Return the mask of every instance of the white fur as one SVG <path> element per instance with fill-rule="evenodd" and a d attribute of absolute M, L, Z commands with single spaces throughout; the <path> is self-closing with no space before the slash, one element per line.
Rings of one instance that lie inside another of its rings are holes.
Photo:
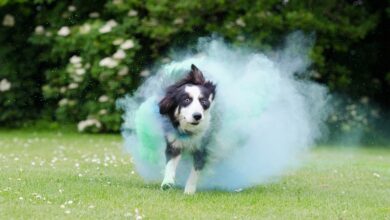
<path fill-rule="evenodd" d="M 200 172 L 195 170 L 194 167 L 192 167 L 191 172 L 186 184 L 185 188 L 184 193 L 190 195 L 194 194 L 196 191 L 196 186 L 198 181 L 199 175 Z"/>
<path fill-rule="evenodd" d="M 162 186 L 167 184 L 172 185 L 176 182 L 175 181 L 176 170 L 181 157 L 181 155 L 179 155 L 174 158 L 170 159 L 167 163 L 165 168 L 165 172 L 164 179 L 161 185 Z"/>
<path fill-rule="evenodd" d="M 203 97 L 200 89 L 198 86 L 185 86 L 185 90 L 189 95 L 193 99 L 190 105 L 181 108 L 180 113 L 178 112 L 179 107 L 177 107 L 175 111 L 175 115 L 179 122 L 179 129 L 185 132 L 195 133 L 199 133 L 206 130 L 209 125 L 210 119 L 208 110 L 204 110 L 201 104 L 199 99 Z M 199 121 L 194 120 L 193 115 L 195 113 L 200 113 L 202 117 Z M 193 125 L 194 122 L 198 122 L 200 124 Z"/>
<path fill-rule="evenodd" d="M 187 93 L 192 99 L 192 100 L 191 104 L 181 109 L 181 114 L 185 119 L 188 122 L 196 122 L 193 118 L 193 114 L 196 113 L 200 113 L 203 119 L 203 113 L 204 111 L 202 106 L 199 100 L 202 96 L 200 88 L 197 86 L 187 86 L 186 85 L 185 90 Z"/>

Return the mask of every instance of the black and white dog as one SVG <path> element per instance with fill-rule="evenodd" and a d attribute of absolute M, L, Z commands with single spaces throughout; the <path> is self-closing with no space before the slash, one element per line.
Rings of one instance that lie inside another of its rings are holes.
<path fill-rule="evenodd" d="M 166 149 L 166 163 L 164 179 L 161 185 L 162 190 L 166 190 L 172 188 L 175 183 L 175 177 L 176 169 L 180 160 L 182 152 L 189 152 L 193 158 L 193 166 L 189 177 L 186 183 L 184 192 L 187 194 L 195 194 L 196 187 L 200 172 L 205 165 L 208 152 L 206 148 L 209 137 L 211 132 L 210 127 L 211 120 L 210 109 L 216 93 L 216 85 L 209 81 L 206 81 L 201 71 L 196 66 L 192 64 L 191 69 L 187 76 L 167 88 L 165 96 L 159 103 L 159 108 L 160 114 L 166 117 L 169 121 L 171 126 L 165 129 Z"/>

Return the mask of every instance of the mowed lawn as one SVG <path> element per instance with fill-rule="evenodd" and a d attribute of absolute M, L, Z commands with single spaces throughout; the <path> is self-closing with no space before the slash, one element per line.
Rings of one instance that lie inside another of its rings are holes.
<path fill-rule="evenodd" d="M 278 182 L 246 189 L 240 192 L 231 192 L 215 191 L 199 192 L 194 196 L 185 196 L 180 188 L 167 192 L 160 191 L 159 184 L 145 184 L 134 171 L 130 156 L 123 151 L 121 137 L 117 135 L 92 135 L 55 131 L 37 131 L 29 129 L 8 131 L 0 129 L 0 219 L 160 219 L 390 219 L 390 148 L 359 148 L 321 147 L 313 149 L 307 157 L 307 162 L 298 170 L 289 172 Z"/>

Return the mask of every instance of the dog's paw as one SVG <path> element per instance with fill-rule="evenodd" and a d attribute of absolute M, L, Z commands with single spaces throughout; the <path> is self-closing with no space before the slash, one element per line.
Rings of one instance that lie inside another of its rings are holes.
<path fill-rule="evenodd" d="M 161 185 L 161 190 L 165 191 L 173 188 L 174 187 L 174 183 L 170 182 L 163 182 Z"/>
<path fill-rule="evenodd" d="M 188 183 L 185 187 L 184 194 L 189 195 L 194 195 L 196 191 L 196 185 L 188 185 Z"/>

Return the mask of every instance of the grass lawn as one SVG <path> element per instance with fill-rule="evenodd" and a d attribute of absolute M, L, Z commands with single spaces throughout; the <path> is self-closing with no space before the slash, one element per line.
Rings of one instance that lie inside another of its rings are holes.
<path fill-rule="evenodd" d="M 289 173 L 276 183 L 254 187 L 240 192 L 221 192 L 215 191 L 199 192 L 194 196 L 185 196 L 181 189 L 165 192 L 159 191 L 159 184 L 145 184 L 139 176 L 134 172 L 129 155 L 125 154 L 121 147 L 121 137 L 117 135 L 91 135 L 54 131 L 36 131 L 28 129 L 10 131 L 0 130 L 0 219 L 123 219 L 127 218 L 160 219 L 390 219 L 390 148 L 351 148 L 321 147 L 312 150 L 305 165 L 298 170 Z"/>

